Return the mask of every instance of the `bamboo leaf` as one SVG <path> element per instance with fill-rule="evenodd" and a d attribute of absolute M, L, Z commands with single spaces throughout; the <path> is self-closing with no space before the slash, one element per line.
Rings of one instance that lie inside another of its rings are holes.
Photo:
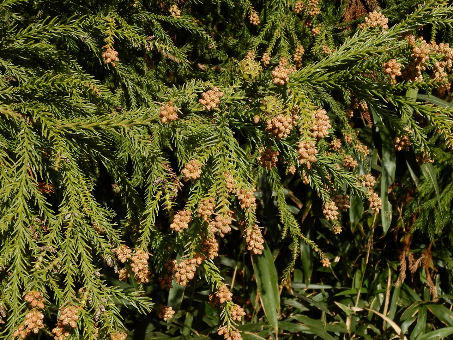
<path fill-rule="evenodd" d="M 346 329 L 342 326 L 337 324 L 328 324 L 330 323 L 324 324 L 324 322 L 323 321 L 310 318 L 304 315 L 295 315 L 290 318 L 292 318 L 300 322 L 309 327 L 316 328 L 327 331 L 332 332 L 347 333 Z"/>
<path fill-rule="evenodd" d="M 178 285 L 174 279 L 172 282 L 172 287 L 169 292 L 168 296 L 168 300 L 167 304 L 168 306 L 173 308 L 173 310 L 178 311 L 180 307 L 181 303 L 183 299 L 185 287 L 185 286 Z"/>
<path fill-rule="evenodd" d="M 351 225 L 354 226 L 358 223 L 363 213 L 364 209 L 363 202 L 361 198 L 357 196 L 351 195 L 350 202 L 349 216 Z"/>
<path fill-rule="evenodd" d="M 313 271 L 313 252 L 312 247 L 302 240 L 300 242 L 300 246 L 302 263 L 302 267 L 304 279 L 306 287 L 309 285 Z M 311 217 L 305 220 L 304 225 L 309 225 L 305 232 L 306 237 L 310 240 L 312 227 L 314 226 L 314 221 Z"/>
<path fill-rule="evenodd" d="M 431 103 L 438 106 L 448 108 L 453 109 L 453 104 L 449 102 L 443 100 L 432 95 L 418 94 L 417 97 L 417 99 L 423 100 Z"/>
<path fill-rule="evenodd" d="M 362 287 L 359 289 L 355 288 L 346 290 L 338 293 L 334 295 L 336 296 L 353 295 L 357 295 L 359 292 L 359 290 L 361 294 L 368 293 L 368 290 L 366 288 Z"/>
<path fill-rule="evenodd" d="M 283 302 L 285 304 L 291 306 L 300 310 L 301 311 L 309 311 L 309 309 L 302 304 L 300 302 L 295 299 L 284 299 Z"/>
<path fill-rule="evenodd" d="M 333 289 L 333 286 L 329 285 L 314 284 L 304 285 L 306 284 L 297 283 L 293 283 L 290 285 L 294 288 L 299 289 Z"/>
<path fill-rule="evenodd" d="M 390 227 L 392 216 L 392 207 L 388 199 L 388 188 L 393 182 L 395 178 L 396 164 L 396 158 L 393 140 L 389 132 L 382 119 L 372 106 L 371 110 L 375 122 L 376 128 L 380 134 L 382 145 L 382 160 L 381 164 L 382 166 L 381 187 L 380 196 L 382 203 L 381 217 L 384 234 L 387 232 Z"/>
<path fill-rule="evenodd" d="M 419 307 L 425 303 L 421 301 L 414 303 L 405 310 L 401 316 L 400 319 L 402 321 L 406 320 L 416 315 L 418 312 Z"/>
<path fill-rule="evenodd" d="M 326 313 L 330 315 L 332 315 L 332 314 L 326 306 L 325 303 L 315 301 L 312 299 L 305 296 L 301 294 L 295 293 L 293 293 L 293 295 L 309 303 Z"/>
<path fill-rule="evenodd" d="M 333 302 L 344 311 L 348 316 L 354 314 L 354 312 L 347 306 L 336 301 Z"/>
<path fill-rule="evenodd" d="M 436 177 L 435 171 L 433 165 L 430 163 L 426 163 L 421 165 L 421 167 L 423 174 L 426 178 L 430 180 L 433 185 L 435 190 L 438 203 L 440 209 L 442 210 L 440 202 L 440 193 L 439 188 Z"/>
<path fill-rule="evenodd" d="M 334 338 L 325 331 L 318 328 L 312 327 L 308 326 L 310 332 L 320 337 L 325 340 L 335 340 L 335 338 Z"/>
<path fill-rule="evenodd" d="M 418 317 L 413 317 L 411 318 L 410 318 L 404 321 L 401 326 L 402 332 L 405 334 L 410 326 L 417 318 Z"/>
<path fill-rule="evenodd" d="M 182 334 L 185 335 L 189 335 L 190 331 L 191 330 L 194 317 L 192 313 L 187 311 L 186 316 L 184 323 L 184 329 L 183 327 Z"/>
<path fill-rule="evenodd" d="M 390 307 L 389 311 L 387 315 L 390 319 L 393 319 L 395 315 L 397 308 L 397 304 L 401 288 L 402 287 L 396 287 L 393 292 L 390 304 Z"/>
<path fill-rule="evenodd" d="M 250 332 L 244 331 L 242 333 L 241 331 L 242 338 L 245 340 L 264 340 L 266 339 L 256 334 Z"/>
<path fill-rule="evenodd" d="M 262 305 L 267 318 L 269 322 L 277 333 L 278 331 L 278 318 L 280 310 L 280 301 L 278 285 L 278 276 L 273 257 L 267 244 L 265 242 L 265 247 L 263 253 L 260 255 L 252 255 L 253 266 Z"/>
<path fill-rule="evenodd" d="M 418 94 L 418 88 L 411 88 L 406 91 L 406 97 L 411 101 L 415 102 L 417 98 Z"/>
<path fill-rule="evenodd" d="M 280 321 L 279 323 L 278 321 L 279 327 L 279 328 L 293 333 L 302 332 L 309 330 L 309 327 L 300 324 L 288 322 L 286 321 Z"/>
<path fill-rule="evenodd" d="M 408 168 L 410 174 L 417 188 L 420 186 L 420 182 L 419 178 L 416 173 L 416 169 L 415 167 L 416 163 L 409 162 L 409 161 L 406 157 L 406 164 Z"/>
<path fill-rule="evenodd" d="M 411 334 L 410 339 L 410 340 L 414 340 L 418 338 L 419 335 L 423 335 L 425 332 L 426 328 L 427 314 L 427 310 L 425 306 L 421 306 L 418 312 L 418 317 L 416 325 Z"/>
<path fill-rule="evenodd" d="M 403 283 L 401 287 L 401 291 L 402 291 L 405 293 L 406 297 L 411 299 L 412 301 L 410 302 L 422 301 L 421 299 L 412 288 L 410 288 L 407 284 Z"/>
<path fill-rule="evenodd" d="M 433 331 L 425 334 L 417 338 L 417 340 L 440 339 L 442 338 L 450 335 L 453 334 L 453 327 L 446 327 L 448 328 L 444 328 Z"/>
<path fill-rule="evenodd" d="M 365 310 L 367 310 L 379 316 L 387 322 L 388 322 L 398 335 L 400 335 L 401 339 L 407 340 L 406 336 L 404 336 L 400 327 L 392 320 L 386 316 L 374 310 L 366 308 L 362 308 Z"/>
<path fill-rule="evenodd" d="M 447 325 L 451 327 L 453 327 L 453 312 L 444 306 L 440 305 L 432 304 L 425 305 L 436 317 Z"/>

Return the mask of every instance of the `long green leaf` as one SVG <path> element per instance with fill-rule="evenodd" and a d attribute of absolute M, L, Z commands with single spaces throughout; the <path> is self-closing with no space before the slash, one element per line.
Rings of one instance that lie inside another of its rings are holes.
<path fill-rule="evenodd" d="M 243 331 L 241 333 L 243 340 L 264 340 L 266 339 L 262 337 L 252 333 L 251 332 Z"/>
<path fill-rule="evenodd" d="M 425 334 L 427 318 L 427 310 L 425 306 L 421 306 L 418 312 L 418 316 L 417 323 L 411 334 L 410 339 L 411 340 L 419 339 L 418 338 L 419 336 Z"/>
<path fill-rule="evenodd" d="M 368 290 L 366 288 L 362 287 L 363 288 L 357 289 L 358 288 L 348 289 L 346 290 L 338 293 L 333 296 L 337 296 L 352 295 L 357 295 L 359 292 L 359 290 L 361 294 L 366 293 L 368 293 Z"/>
<path fill-rule="evenodd" d="M 388 313 L 387 315 L 392 321 L 396 313 L 397 308 L 397 304 L 401 288 L 402 287 L 396 287 L 393 292 L 390 304 L 390 308 Z"/>
<path fill-rule="evenodd" d="M 309 330 L 309 329 L 307 326 L 296 323 L 292 323 L 287 321 L 279 321 L 278 324 L 279 324 L 279 328 L 293 333 L 301 332 Z"/>
<path fill-rule="evenodd" d="M 283 302 L 286 305 L 288 305 L 298 309 L 301 311 L 308 311 L 310 310 L 298 301 L 299 300 L 293 299 L 284 299 Z"/>
<path fill-rule="evenodd" d="M 406 164 L 408 168 L 410 174 L 417 188 L 418 188 L 420 184 L 420 180 L 416 173 L 416 171 L 414 167 L 415 165 L 406 158 Z"/>
<path fill-rule="evenodd" d="M 304 315 L 295 315 L 290 318 L 292 318 L 302 323 L 307 326 L 312 327 L 318 328 L 318 329 L 327 331 L 332 332 L 346 333 L 347 331 L 343 326 L 336 324 L 324 324 L 324 322 L 320 320 L 316 320 L 308 317 Z"/>
<path fill-rule="evenodd" d="M 446 328 L 442 328 L 425 334 L 417 338 L 417 340 L 422 340 L 435 339 L 437 340 L 450 335 L 453 334 L 453 327 L 448 327 Z"/>
<path fill-rule="evenodd" d="M 308 324 L 303 324 L 303 325 L 284 321 L 283 322 L 279 322 L 279 324 L 280 328 L 288 331 L 294 333 L 302 332 L 303 333 L 312 333 L 326 340 L 336 340 L 324 330 L 316 326 Z"/>
<path fill-rule="evenodd" d="M 419 295 L 410 287 L 407 284 L 403 283 L 401 287 L 401 291 L 405 293 L 406 297 L 411 299 L 412 301 L 410 302 L 422 301 Z"/>
<path fill-rule="evenodd" d="M 395 178 L 396 164 L 396 158 L 393 140 L 389 132 L 382 119 L 372 106 L 371 111 L 375 122 L 376 128 L 379 131 L 382 143 L 382 161 L 381 163 L 382 167 L 381 186 L 380 197 L 382 201 L 382 206 L 381 217 L 384 234 L 386 233 L 390 227 L 392 216 L 392 207 L 388 199 L 388 188 L 390 184 L 392 184 Z"/>
<path fill-rule="evenodd" d="M 318 302 L 301 294 L 300 294 L 293 292 L 293 295 L 309 303 L 326 313 L 332 315 L 332 314 L 326 306 L 326 304 L 322 302 Z"/>
<path fill-rule="evenodd" d="M 278 276 L 273 257 L 267 244 L 265 242 L 265 247 L 263 253 L 260 255 L 252 255 L 253 266 L 261 301 L 264 311 L 269 322 L 277 333 L 278 331 L 278 318 L 280 310 L 280 301 L 278 285 Z"/>
<path fill-rule="evenodd" d="M 407 339 L 403 334 L 401 329 L 394 321 L 390 319 L 386 316 L 374 310 L 366 308 L 362 308 L 364 309 L 374 313 L 379 316 L 383 319 L 388 323 L 390 324 L 390 325 L 402 339 L 407 340 Z"/>
<path fill-rule="evenodd" d="M 410 318 L 404 321 L 401 325 L 401 329 L 403 333 L 406 333 L 408 329 L 411 325 L 417 318 L 418 317 L 413 317 L 411 318 Z"/>
<path fill-rule="evenodd" d="M 350 204 L 349 215 L 351 226 L 356 226 L 359 221 L 363 213 L 364 209 L 363 202 L 361 198 L 357 196 L 352 195 L 350 199 Z"/>
<path fill-rule="evenodd" d="M 309 326 L 309 331 L 314 334 L 325 340 L 337 340 L 334 338 L 325 331 L 318 328 Z"/>
<path fill-rule="evenodd" d="M 192 327 L 194 317 L 192 313 L 187 311 L 186 316 L 184 323 L 184 327 L 182 331 L 182 334 L 185 335 L 189 335 L 190 331 Z"/>
<path fill-rule="evenodd" d="M 300 246 L 302 263 L 302 267 L 306 288 L 309 285 L 313 271 L 313 251 L 311 247 L 305 242 L 301 239 Z M 304 230 L 306 237 L 310 239 L 312 233 L 312 229 L 314 225 L 314 220 L 311 218 L 307 218 L 304 222 Z"/>
<path fill-rule="evenodd" d="M 421 165 L 421 168 L 424 176 L 431 181 L 433 185 L 435 190 L 438 203 L 440 209 L 442 210 L 440 199 L 440 192 L 434 168 L 432 164 L 430 163 L 426 163 Z"/>
<path fill-rule="evenodd" d="M 453 312 L 444 306 L 435 304 L 428 304 L 426 306 L 430 312 L 431 312 L 440 320 L 447 325 L 451 327 L 453 327 Z"/>
<path fill-rule="evenodd" d="M 291 286 L 296 289 L 333 289 L 334 287 L 330 285 L 312 284 L 307 285 L 299 283 L 292 283 Z"/>
<path fill-rule="evenodd" d="M 417 97 L 419 99 L 429 102 L 433 104 L 441 107 L 453 109 L 453 104 L 436 97 L 431 95 L 418 94 Z"/>
<path fill-rule="evenodd" d="M 347 306 L 343 304 L 336 301 L 333 302 L 344 311 L 347 315 L 348 316 L 354 314 L 354 312 Z"/>
<path fill-rule="evenodd" d="M 182 302 L 184 294 L 185 286 L 180 286 L 182 285 L 177 284 L 175 280 L 173 280 L 172 283 L 172 287 L 169 292 L 167 305 L 173 308 L 173 310 L 178 311 Z"/>

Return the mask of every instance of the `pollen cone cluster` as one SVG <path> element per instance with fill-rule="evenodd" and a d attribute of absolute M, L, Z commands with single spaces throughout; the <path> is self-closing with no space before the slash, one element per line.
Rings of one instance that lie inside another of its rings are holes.
<path fill-rule="evenodd" d="M 329 134 L 329 130 L 331 127 L 330 121 L 326 111 L 323 109 L 319 109 L 319 110 L 312 112 L 312 116 L 313 124 L 311 127 L 311 136 L 315 138 L 322 138 L 328 135 Z"/>
<path fill-rule="evenodd" d="M 373 192 L 368 199 L 370 208 L 371 209 L 377 214 L 379 213 L 380 209 L 382 209 L 382 201 L 378 194 Z"/>
<path fill-rule="evenodd" d="M 193 258 L 185 260 L 179 263 L 175 263 L 174 268 L 174 272 L 175 270 L 174 276 L 176 281 L 179 285 L 186 286 L 189 281 L 193 279 L 197 268 L 203 261 L 205 257 L 199 254 L 195 254 Z"/>
<path fill-rule="evenodd" d="M 287 68 L 283 66 L 279 65 L 271 72 L 273 79 L 274 84 L 280 85 L 284 85 L 289 82 L 289 74 L 290 74 L 295 71 L 295 70 L 291 68 Z"/>
<path fill-rule="evenodd" d="M 260 156 L 256 159 L 259 161 L 261 166 L 269 170 L 277 165 L 279 152 L 275 150 L 269 149 L 268 148 L 262 151 L 261 150 Z"/>
<path fill-rule="evenodd" d="M 311 167 L 311 164 L 317 161 L 317 159 L 315 155 L 317 154 L 317 150 L 314 141 L 303 141 L 299 143 L 298 155 L 299 161 L 301 164 L 305 164 L 308 169 L 312 168 Z"/>
<path fill-rule="evenodd" d="M 242 340 L 242 336 L 241 335 L 238 331 L 230 330 L 229 331 L 227 327 L 222 327 L 218 329 L 218 335 L 223 335 L 225 340 Z"/>
<path fill-rule="evenodd" d="M 264 245 L 263 247 L 264 240 L 262 236 L 261 229 L 259 229 L 258 225 L 254 225 L 253 228 L 250 228 L 246 229 L 246 237 L 247 249 L 253 253 L 254 254 L 262 254 L 263 249 L 264 251 Z"/>
<path fill-rule="evenodd" d="M 119 281 L 124 281 L 125 283 L 130 276 L 129 270 L 127 268 L 123 268 L 118 271 L 119 277 Z"/>
<path fill-rule="evenodd" d="M 219 244 L 215 237 L 211 235 L 211 236 L 205 238 L 202 242 L 202 251 L 204 255 L 205 255 L 207 259 L 213 259 L 218 256 L 219 248 Z"/>
<path fill-rule="evenodd" d="M 247 209 L 255 210 L 256 208 L 256 199 L 253 191 L 244 189 L 239 189 L 237 195 L 239 202 L 239 203 L 242 209 Z"/>
<path fill-rule="evenodd" d="M 202 164 L 202 163 L 194 159 L 192 159 L 187 163 L 182 171 L 184 181 L 193 181 L 200 177 L 202 172 L 201 170 Z"/>
<path fill-rule="evenodd" d="M 411 144 L 411 143 L 408 136 L 406 135 L 404 135 L 400 137 L 396 137 L 394 141 L 394 144 L 397 151 L 401 151 L 403 150 L 408 151 Z"/>
<path fill-rule="evenodd" d="M 169 11 L 171 15 L 171 16 L 176 17 L 180 17 L 181 13 L 181 12 L 176 4 L 175 4 L 171 6 Z"/>
<path fill-rule="evenodd" d="M 252 12 L 249 17 L 250 23 L 255 26 L 259 25 L 260 23 L 260 19 L 258 13 L 259 12 L 253 11 Z"/>
<path fill-rule="evenodd" d="M 402 75 L 401 70 L 401 63 L 397 63 L 396 60 L 396 59 L 391 59 L 391 60 L 383 64 L 384 72 L 386 74 L 390 76 L 394 84 L 395 82 L 396 84 L 396 76 L 400 76 Z"/>
<path fill-rule="evenodd" d="M 137 283 L 148 283 L 150 279 L 150 274 L 151 274 L 149 270 L 148 265 L 149 254 L 141 249 L 137 249 L 131 259 L 132 260 L 131 267 L 134 273 L 135 273 L 135 277 L 137 281 Z"/>
<path fill-rule="evenodd" d="M 225 181 L 225 185 L 229 193 L 231 193 L 235 192 L 236 186 L 236 184 L 234 178 L 230 173 L 226 172 L 224 173 Z"/>
<path fill-rule="evenodd" d="M 210 221 L 210 222 L 208 226 L 208 230 L 211 234 L 215 234 L 217 233 L 222 237 L 223 237 L 232 230 L 230 226 L 232 222 L 232 219 L 231 214 L 222 214 L 220 215 L 216 215 L 214 219 Z"/>
<path fill-rule="evenodd" d="M 199 103 L 203 105 L 203 109 L 209 111 L 213 109 L 217 108 L 220 102 L 220 98 L 225 94 L 216 87 L 213 87 L 212 89 L 202 93 L 202 97 L 203 98 L 199 99 Z"/>
<path fill-rule="evenodd" d="M 210 219 L 212 214 L 213 214 L 215 206 L 214 203 L 214 197 L 207 197 L 209 198 L 204 198 L 200 200 L 198 211 L 197 209 L 198 217 L 202 217 L 207 223 Z"/>
<path fill-rule="evenodd" d="M 118 259 L 120 262 L 125 263 L 129 258 L 130 260 L 131 256 L 132 251 L 128 246 L 124 245 L 120 245 L 115 251 Z"/>
<path fill-rule="evenodd" d="M 278 140 L 288 137 L 291 131 L 299 118 L 299 115 L 296 113 L 289 115 L 284 115 L 280 114 L 276 116 L 271 119 L 267 120 L 267 124 L 266 131 L 271 133 L 270 137 L 273 137 Z"/>
<path fill-rule="evenodd" d="M 335 151 L 339 151 L 341 149 L 342 143 L 341 145 L 341 140 L 339 139 L 335 139 L 330 143 L 330 147 Z"/>
<path fill-rule="evenodd" d="M 362 176 L 362 186 L 363 186 L 369 189 L 373 189 L 376 183 L 376 180 L 374 176 L 370 174 L 367 174 Z"/>
<path fill-rule="evenodd" d="M 28 302 L 30 307 L 33 308 L 37 307 L 39 309 L 44 309 L 44 302 L 45 300 L 43 296 L 39 292 L 35 291 L 31 291 L 25 295 L 24 300 Z"/>
<path fill-rule="evenodd" d="M 127 334 L 122 332 L 116 332 L 118 333 L 113 333 L 110 335 L 111 339 L 112 340 L 125 340 L 127 338 Z"/>
<path fill-rule="evenodd" d="M 161 122 L 164 123 L 168 123 L 178 119 L 178 114 L 176 113 L 176 109 L 173 105 L 173 103 L 171 100 L 168 104 L 164 104 L 160 109 L 160 113 L 159 117 L 161 118 Z"/>
<path fill-rule="evenodd" d="M 52 330 L 55 340 L 64 340 L 69 337 L 71 329 L 76 328 L 78 319 L 79 308 L 75 306 L 67 306 L 62 309 L 59 317 L 57 326 Z"/>
<path fill-rule="evenodd" d="M 26 314 L 25 318 L 25 322 L 19 326 L 17 330 L 13 333 L 13 337 L 19 337 L 24 339 L 33 333 L 33 334 L 37 334 L 44 326 L 43 322 L 44 316 L 42 312 L 38 308 L 34 308 Z"/>
<path fill-rule="evenodd" d="M 302 65 L 302 57 L 305 52 L 304 47 L 301 45 L 299 45 L 296 49 L 293 58 L 293 60 L 297 67 L 301 67 Z"/>
<path fill-rule="evenodd" d="M 343 160 L 343 166 L 351 168 L 354 168 L 358 166 L 358 162 L 356 160 L 355 161 L 351 155 L 346 155 Z"/>
<path fill-rule="evenodd" d="M 189 224 L 192 220 L 191 211 L 187 210 L 180 210 L 182 211 L 178 211 L 174 218 L 173 222 L 170 226 L 170 228 L 178 232 L 182 232 L 184 229 L 188 229 Z"/>
<path fill-rule="evenodd" d="M 102 53 L 102 57 L 104 58 L 104 62 L 107 64 L 111 64 L 114 68 L 116 66 L 115 62 L 119 62 L 118 53 L 113 47 L 109 46 L 105 45 L 107 46 L 102 47 L 106 49 L 105 52 Z"/>
<path fill-rule="evenodd" d="M 332 200 L 338 208 L 338 210 L 343 212 L 347 211 L 350 207 L 350 199 L 349 195 L 346 195 L 338 194 L 334 196 L 333 195 Z"/>
<path fill-rule="evenodd" d="M 228 301 L 232 301 L 232 297 L 233 295 L 230 291 L 226 285 L 221 285 L 223 286 L 220 286 L 215 294 L 221 304 Z"/>
<path fill-rule="evenodd" d="M 175 313 L 175 312 L 172 307 L 164 306 L 162 306 L 158 315 L 158 317 L 166 321 L 169 319 L 173 318 L 173 316 Z"/>
<path fill-rule="evenodd" d="M 308 8 L 309 10 L 309 15 L 311 16 L 315 16 L 319 14 L 320 12 L 319 4 L 319 0 L 309 0 Z"/>
<path fill-rule="evenodd" d="M 365 22 L 363 26 L 360 27 L 364 27 L 366 26 L 370 27 L 382 27 L 383 29 L 387 29 L 388 27 L 388 18 L 385 17 L 382 13 L 375 11 L 369 13 L 367 17 L 365 17 Z"/>
<path fill-rule="evenodd" d="M 303 2 L 301 1 L 297 1 L 299 2 L 296 2 L 294 9 L 294 11 L 298 14 L 304 10 L 305 8 L 305 6 Z"/>
<path fill-rule="evenodd" d="M 13 332 L 13 337 L 19 337 L 22 339 L 24 339 L 33 333 L 33 334 L 37 334 L 44 326 L 43 320 L 45 315 L 41 311 L 44 307 L 45 300 L 41 293 L 35 291 L 31 291 L 24 296 L 24 300 L 29 303 L 29 305 L 32 309 L 27 313 L 25 317 L 25 321 Z M 6 315 L 2 308 L 1 313 L 4 318 Z"/>
<path fill-rule="evenodd" d="M 339 219 L 338 218 L 338 208 L 335 203 L 336 202 L 331 201 L 324 204 L 323 211 L 324 216 L 325 214 L 326 219 L 330 221 Z"/>
<path fill-rule="evenodd" d="M 262 62 L 264 66 L 268 66 L 270 63 L 270 59 L 271 61 L 270 55 L 268 53 L 264 53 L 261 59 L 261 63 Z"/>
<path fill-rule="evenodd" d="M 243 316 L 247 315 L 246 314 L 244 310 L 238 305 L 234 305 L 232 309 L 231 307 L 230 314 L 231 318 L 236 321 L 241 321 Z"/>

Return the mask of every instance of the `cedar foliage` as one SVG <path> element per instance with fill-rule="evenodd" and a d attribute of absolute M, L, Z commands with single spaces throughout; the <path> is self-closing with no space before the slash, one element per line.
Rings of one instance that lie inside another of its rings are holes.
<path fill-rule="evenodd" d="M 223 1 L 47 1 L 5 0 L 0 3 L 1 25 L 0 73 L 0 198 L 0 305 L 2 338 L 109 339 L 149 339 L 159 337 L 219 337 L 230 339 L 271 337 L 341 339 L 355 337 L 387 339 L 402 332 L 414 339 L 438 328 L 447 335 L 451 312 L 441 304 L 451 293 L 451 233 L 447 228 L 451 219 L 453 188 L 450 182 L 453 147 L 450 95 L 452 49 L 439 43 L 451 42 L 452 5 L 445 1 Z M 397 321 L 403 331 L 372 313 L 365 317 L 366 307 Z M 405 270 L 421 274 L 410 287 Z"/>

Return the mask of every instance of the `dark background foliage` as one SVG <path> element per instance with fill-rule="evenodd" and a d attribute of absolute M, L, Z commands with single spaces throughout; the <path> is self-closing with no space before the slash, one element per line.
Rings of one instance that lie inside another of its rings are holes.
<path fill-rule="evenodd" d="M 1 338 L 10 339 L 32 309 L 24 300 L 25 293 L 38 290 L 45 298 L 44 327 L 29 338 L 50 339 L 65 306 L 78 307 L 78 326 L 69 328 L 68 339 L 114 338 L 127 333 L 128 339 L 221 338 L 216 331 L 225 325 L 231 333 L 238 329 L 243 339 L 389 339 L 396 336 L 413 340 L 448 338 L 453 333 L 452 290 L 452 149 L 451 91 L 441 89 L 451 82 L 451 66 L 443 80 L 434 78 L 435 64 L 444 57 L 431 51 L 421 82 L 412 82 L 400 75 L 393 84 L 381 65 L 393 58 L 409 69 L 413 50 L 403 37 L 409 33 L 435 43 L 453 43 L 451 2 L 351 0 L 319 2 L 320 13 L 313 16 L 306 11 L 294 12 L 297 1 L 49 1 L 7 0 L 0 2 L 0 198 L 0 286 Z M 234 210 L 232 232 L 219 238 L 219 256 L 204 261 L 186 287 L 174 283 L 170 291 L 161 288 L 159 280 L 165 273 L 166 260 L 184 261 L 202 252 L 202 243 L 209 233 L 208 225 L 197 213 L 202 198 L 215 197 L 215 215 L 223 216 Z M 332 126 L 328 137 L 315 139 L 319 159 L 310 168 L 300 162 L 297 143 L 310 139 L 310 112 L 325 108 Z M 122 244 L 149 253 L 150 281 L 138 284 L 129 262 L 121 264 L 115 251 Z M 267 121 L 279 114 L 287 114 L 297 106 L 300 118 L 287 138 L 273 139 L 266 129 Z M 303 61 L 284 86 L 274 85 L 272 73 L 284 57 L 295 67 L 294 53 L 300 44 L 305 50 Z M 350 209 L 331 222 L 325 217 L 324 207 L 335 194 L 349 195 Z M 237 188 L 255 193 L 257 209 L 243 209 L 237 192 L 226 191 L 225 172 L 233 175 Z M 245 235 L 256 223 L 261 228 L 265 243 L 263 254 L 251 254 Z M 370 194 L 360 180 L 368 172 L 378 180 L 373 188 L 384 205 L 377 215 L 368 205 Z M 215 85 L 225 94 L 216 110 L 206 111 L 198 100 Z M 364 18 L 375 9 L 389 18 L 389 30 L 363 28 Z M 194 214 L 189 228 L 180 234 L 169 229 L 178 211 L 188 208 Z M 192 158 L 203 163 L 201 178 L 184 182 L 182 170 Z M 209 298 L 225 283 L 234 295 L 232 301 L 214 307 Z M 266 170 L 257 159 L 265 148 L 280 152 L 276 166 Z M 171 101 L 178 109 L 178 119 L 168 124 L 161 121 L 160 109 Z M 409 134 L 412 146 L 406 151 L 396 151 L 394 138 Z M 172 307 L 176 314 L 166 322 L 157 316 L 162 305 Z M 119 53 L 115 67 L 102 55 L 109 46 Z M 246 312 L 241 322 L 235 322 L 230 313 L 235 304 Z M 359 161 L 357 167 L 342 166 L 346 154 Z M 125 281 L 118 281 L 118 271 L 125 268 L 132 275 Z M 270 67 L 258 62 L 265 52 L 271 56 Z M 341 138 L 342 151 L 332 150 L 331 142 Z M 261 24 L 253 26 L 249 18 L 256 10 Z M 434 162 L 416 162 L 425 151 Z M 371 151 L 367 156 L 356 150 L 363 144 Z M 170 8 L 176 4 L 182 15 L 171 15 Z M 320 24 L 320 34 L 311 33 Z M 251 50 L 255 58 L 245 58 Z M 332 232 L 340 225 L 342 233 Z"/>

